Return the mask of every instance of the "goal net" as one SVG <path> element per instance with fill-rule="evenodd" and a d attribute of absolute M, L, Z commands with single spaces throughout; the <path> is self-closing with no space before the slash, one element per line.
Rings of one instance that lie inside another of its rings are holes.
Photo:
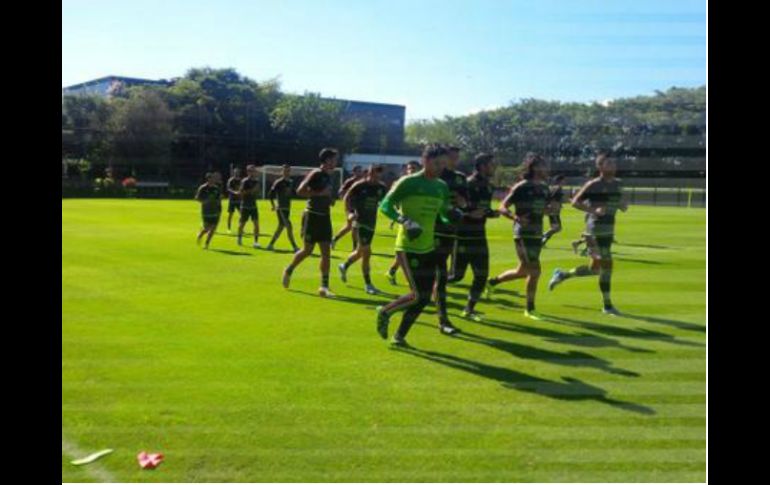
<path fill-rule="evenodd" d="M 267 194 L 275 181 L 282 176 L 283 170 L 283 165 L 265 165 L 258 168 L 261 174 L 262 196 L 263 199 L 267 198 Z M 319 166 L 291 166 L 291 177 L 295 190 L 307 174 Z M 332 174 L 333 192 L 336 195 L 343 182 L 343 170 L 340 168 L 335 168 Z"/>

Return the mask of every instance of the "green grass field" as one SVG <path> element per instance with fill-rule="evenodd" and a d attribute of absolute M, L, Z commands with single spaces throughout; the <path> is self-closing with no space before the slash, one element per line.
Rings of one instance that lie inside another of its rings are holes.
<path fill-rule="evenodd" d="M 550 317 L 545 323 L 523 318 L 523 282 L 512 282 L 492 301 L 477 305 L 487 316 L 485 323 L 464 322 L 459 315 L 471 278 L 450 288 L 450 316 L 467 334 L 458 339 L 438 334 L 434 308 L 429 306 L 408 335 L 414 352 L 394 351 L 376 335 L 374 307 L 389 298 L 366 296 L 358 264 L 349 271 L 349 287 L 340 282 L 336 268 L 347 253 L 334 251 L 331 288 L 340 297 L 328 301 L 317 296 L 319 258 L 309 259 L 297 269 L 289 292 L 280 287 L 281 270 L 290 260 L 286 238 L 279 240 L 277 253 L 237 247 L 233 236 L 216 235 L 208 252 L 194 245 L 200 209 L 194 201 L 110 200 L 62 200 L 62 481 L 210 481 L 415 481 L 515 482 L 540 481 L 704 482 L 706 477 L 706 223 L 705 210 L 633 206 L 618 218 L 614 302 L 627 316 L 615 318 L 599 313 L 601 299 L 596 278 L 574 279 L 549 293 L 545 285 L 555 267 L 569 268 L 585 261 L 572 253 L 568 242 L 582 230 L 582 215 L 570 208 L 564 212 L 565 229 L 544 251 L 538 310 Z M 393 234 L 382 217 L 374 245 L 373 283 L 394 295 L 407 292 L 402 276 L 394 288 L 381 276 L 391 261 Z M 489 227 L 493 274 L 517 264 L 508 220 L 491 220 Z M 155 470 L 140 470 L 135 457 L 140 450 L 164 452 L 167 460 Z M 116 452 L 86 467 L 71 466 L 69 460 L 104 448 L 114 448 Z M 262 234 L 272 233 L 276 217 L 261 200 Z M 298 229 L 301 203 L 296 200 L 292 216 Z M 335 223 L 343 221 L 340 204 L 336 205 Z M 349 236 L 338 246 L 350 249 Z"/>

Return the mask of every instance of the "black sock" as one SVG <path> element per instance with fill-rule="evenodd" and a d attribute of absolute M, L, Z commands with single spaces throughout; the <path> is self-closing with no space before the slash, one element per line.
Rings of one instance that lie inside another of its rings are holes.
<path fill-rule="evenodd" d="M 324 273 L 323 275 L 322 273 L 322 287 L 327 288 L 329 287 L 329 275 L 328 273 Z"/>
<path fill-rule="evenodd" d="M 343 267 L 346 271 L 348 269 L 351 263 L 349 259 L 346 259 L 343 263 Z"/>
<path fill-rule="evenodd" d="M 599 285 L 602 295 L 605 308 L 612 307 L 610 296 L 611 280 L 611 272 L 607 271 L 601 271 L 599 277 Z"/>
<path fill-rule="evenodd" d="M 465 310 L 468 312 L 473 312 L 475 308 L 476 301 L 475 300 L 469 299 L 466 305 L 466 306 Z"/>
<path fill-rule="evenodd" d="M 286 267 L 285 272 L 290 275 L 292 274 L 294 268 L 291 265 Z"/>
<path fill-rule="evenodd" d="M 533 301 L 529 301 L 528 299 L 526 306 L 527 304 L 527 311 L 530 312 L 534 311 L 535 309 L 535 305 Z"/>
<path fill-rule="evenodd" d="M 364 271 L 363 274 L 364 280 L 366 285 L 372 285 L 370 277 L 370 272 L 368 271 Z"/>
<path fill-rule="evenodd" d="M 577 277 L 590 276 L 594 274 L 589 267 L 584 265 L 585 266 L 580 266 L 573 269 L 568 272 L 563 273 L 563 279 L 568 279 L 572 277 Z"/>

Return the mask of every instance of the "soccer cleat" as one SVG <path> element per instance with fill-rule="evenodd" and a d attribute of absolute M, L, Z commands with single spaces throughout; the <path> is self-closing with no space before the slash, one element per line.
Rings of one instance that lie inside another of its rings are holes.
<path fill-rule="evenodd" d="M 252 246 L 253 248 L 257 249 L 261 249 L 261 245 L 257 242 L 254 242 Z"/>
<path fill-rule="evenodd" d="M 481 322 L 482 320 L 481 314 L 473 310 L 463 310 L 461 314 L 463 318 L 464 318 L 475 321 L 476 322 Z"/>
<path fill-rule="evenodd" d="M 525 310 L 524 315 L 526 317 L 535 320 L 540 321 L 544 320 L 543 316 L 534 310 L 530 311 Z"/>
<path fill-rule="evenodd" d="M 605 306 L 602 311 L 605 314 L 615 316 L 619 316 L 622 314 L 613 306 Z"/>
<path fill-rule="evenodd" d="M 394 286 L 397 285 L 396 278 L 396 274 L 397 273 L 388 271 L 385 275 L 386 275 L 387 278 L 389 283 Z"/>
<path fill-rule="evenodd" d="M 410 347 L 404 337 L 397 335 L 399 334 L 394 334 L 394 335 L 390 343 L 392 346 L 403 347 Z"/>
<path fill-rule="evenodd" d="M 326 298 L 332 298 L 336 296 L 334 293 L 332 293 L 328 287 L 320 287 L 318 291 L 319 296 Z"/>
<path fill-rule="evenodd" d="M 338 267 L 340 274 L 341 279 L 343 283 L 347 283 L 347 277 L 346 273 L 347 269 L 344 264 L 345 263 L 342 263 L 338 265 Z"/>
<path fill-rule="evenodd" d="M 378 289 L 372 285 L 366 285 L 365 288 L 365 292 L 370 295 L 377 295 L 381 293 L 379 289 Z"/>
<path fill-rule="evenodd" d="M 389 322 L 389 316 L 383 311 L 384 307 L 379 305 L 376 309 L 377 311 L 377 332 L 381 337 L 383 339 L 387 339 L 387 333 Z"/>
<path fill-rule="evenodd" d="M 271 244 L 269 244 L 266 248 L 266 250 L 271 251 L 275 250 L 274 249 L 274 246 Z"/>
<path fill-rule="evenodd" d="M 558 268 L 556 268 L 548 284 L 548 288 L 550 292 L 551 291 L 559 284 L 563 281 L 563 272 Z"/>
<path fill-rule="evenodd" d="M 440 333 L 447 335 L 454 335 L 460 333 L 460 329 L 456 328 L 449 320 L 445 320 L 439 323 L 439 327 Z"/>
<path fill-rule="evenodd" d="M 291 277 L 291 273 L 285 270 L 284 269 L 282 280 L 282 284 L 285 289 L 288 289 L 290 284 Z"/>

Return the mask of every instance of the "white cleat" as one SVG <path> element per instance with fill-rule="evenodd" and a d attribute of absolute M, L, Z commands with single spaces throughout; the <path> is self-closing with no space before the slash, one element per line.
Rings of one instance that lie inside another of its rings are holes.
<path fill-rule="evenodd" d="M 377 295 L 381 294 L 381 291 L 372 285 L 366 285 L 365 288 L 366 293 L 370 295 Z"/>
<path fill-rule="evenodd" d="M 335 294 L 331 292 L 329 288 L 325 287 L 320 287 L 318 291 L 319 295 L 320 296 L 326 298 L 332 298 L 336 296 Z"/>
<path fill-rule="evenodd" d="M 261 249 L 261 245 L 257 242 L 256 242 L 254 243 L 253 243 L 252 247 L 256 249 Z"/>

